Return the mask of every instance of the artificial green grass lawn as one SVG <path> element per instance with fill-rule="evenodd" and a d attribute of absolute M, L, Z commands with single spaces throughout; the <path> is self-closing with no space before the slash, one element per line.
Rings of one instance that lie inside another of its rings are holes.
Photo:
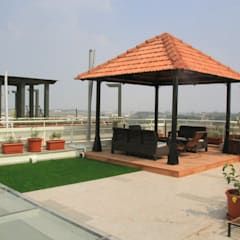
<path fill-rule="evenodd" d="M 38 162 L 34 164 L 31 163 L 3 166 L 0 167 L 0 182 L 20 192 L 24 192 L 42 189 L 57 186 L 92 180 L 96 179 L 128 173 L 138 171 L 138 169 L 134 168 L 116 165 L 83 158 L 73 158 L 69 159 L 57 160 Z"/>

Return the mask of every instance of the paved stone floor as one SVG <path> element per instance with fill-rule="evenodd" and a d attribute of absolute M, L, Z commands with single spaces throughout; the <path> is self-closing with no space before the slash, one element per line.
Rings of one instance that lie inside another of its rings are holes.
<path fill-rule="evenodd" d="M 59 212 L 78 222 L 87 225 L 123 240 L 154 240 L 158 239 L 175 240 L 220 240 L 229 239 L 227 236 L 226 206 L 225 191 L 228 187 L 221 173 L 221 167 L 198 174 L 181 178 L 174 178 L 144 171 L 92 181 L 26 193 L 25 195 L 43 205 Z M 233 229 L 231 239 L 240 239 L 240 229 Z"/>

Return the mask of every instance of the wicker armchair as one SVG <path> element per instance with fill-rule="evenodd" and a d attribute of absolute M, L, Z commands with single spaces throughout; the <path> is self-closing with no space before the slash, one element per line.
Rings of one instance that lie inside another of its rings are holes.
<path fill-rule="evenodd" d="M 204 131 L 196 131 L 195 134 L 192 139 L 187 142 L 185 148 L 186 151 L 195 152 L 197 152 L 198 149 L 202 148 L 205 135 L 206 135 L 206 132 Z"/>
<path fill-rule="evenodd" d="M 208 152 L 208 144 L 207 131 L 206 127 L 198 126 L 188 126 L 182 125 L 177 132 L 177 143 L 179 146 L 177 147 L 181 150 L 178 150 L 182 152 L 184 151 L 188 151 L 195 152 L 201 148 L 204 148 L 206 152 L 207 150 Z M 168 143 L 170 140 L 171 136 L 171 132 L 169 132 L 168 135 Z M 199 136 L 201 135 L 201 137 L 199 140 Z M 198 132 L 199 132 L 199 134 L 195 134 Z M 183 145 L 185 145 L 185 149 L 184 147 Z M 195 148 L 196 146 L 196 150 Z"/>

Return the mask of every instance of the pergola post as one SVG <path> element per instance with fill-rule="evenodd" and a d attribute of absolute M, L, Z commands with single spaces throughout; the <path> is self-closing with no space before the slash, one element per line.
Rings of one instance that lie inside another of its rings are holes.
<path fill-rule="evenodd" d="M 2 84 L 0 81 L 0 119 L 1 121 L 2 111 Z"/>
<path fill-rule="evenodd" d="M 24 117 L 25 115 L 25 84 L 23 83 L 21 83 L 17 85 L 17 100 L 16 117 Z"/>
<path fill-rule="evenodd" d="M 96 118 L 95 123 L 96 121 L 95 130 L 95 138 L 93 146 L 93 151 L 96 152 L 100 152 L 102 151 L 100 135 L 100 111 L 101 93 L 101 81 L 99 80 L 97 80 L 96 93 Z"/>
<path fill-rule="evenodd" d="M 30 85 L 29 86 L 29 117 L 32 117 L 30 118 L 34 117 L 34 85 L 32 84 Z"/>
<path fill-rule="evenodd" d="M 155 108 L 154 123 L 154 130 L 156 133 L 157 135 L 158 133 L 158 110 L 159 94 L 159 87 L 157 84 L 155 87 Z"/>
<path fill-rule="evenodd" d="M 121 83 L 118 87 L 118 117 L 121 117 L 122 115 L 122 87 Z"/>
<path fill-rule="evenodd" d="M 15 109 L 16 115 L 15 113 L 16 117 L 17 119 L 19 116 L 19 105 L 18 101 L 19 89 L 18 91 L 19 88 L 17 84 L 16 88 L 15 99 Z"/>
<path fill-rule="evenodd" d="M 35 89 L 37 90 L 34 90 L 35 94 L 35 117 L 39 117 L 39 89 Z"/>
<path fill-rule="evenodd" d="M 49 84 L 44 84 L 44 117 L 49 117 Z"/>
<path fill-rule="evenodd" d="M 229 140 L 230 124 L 231 107 L 231 84 L 229 81 L 226 86 L 227 86 L 226 103 L 226 115 L 225 132 L 225 136 L 224 140 L 223 153 L 229 153 Z"/>
<path fill-rule="evenodd" d="M 18 112 L 18 99 L 17 95 L 18 97 L 17 90 L 16 91 L 14 90 L 11 92 L 14 94 L 14 98 L 15 112 L 15 116 L 16 118 L 18 114 L 17 110 Z"/>
<path fill-rule="evenodd" d="M 178 105 L 178 77 L 177 74 L 173 82 L 173 87 L 172 106 L 172 122 L 171 133 L 171 137 L 169 147 L 169 151 L 168 160 L 167 164 L 174 165 L 175 165 L 179 163 L 177 149 L 176 133 L 177 129 L 177 123 Z"/>

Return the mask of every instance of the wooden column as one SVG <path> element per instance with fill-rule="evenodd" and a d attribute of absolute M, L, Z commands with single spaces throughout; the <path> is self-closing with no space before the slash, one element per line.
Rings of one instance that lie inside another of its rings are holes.
<path fill-rule="evenodd" d="M 229 153 L 229 140 L 230 124 L 231 108 L 231 84 L 229 81 L 227 84 L 226 105 L 226 114 L 225 131 L 225 136 L 224 140 L 223 153 Z"/>
<path fill-rule="evenodd" d="M 158 135 L 158 110 L 159 94 L 159 86 L 157 86 L 159 85 L 155 86 L 155 113 L 154 117 L 155 115 L 154 122 L 154 130 Z"/>
<path fill-rule="evenodd" d="M 178 164 L 179 162 L 178 158 L 177 145 L 176 137 L 177 125 L 178 106 L 178 78 L 177 73 L 173 82 L 173 87 L 172 106 L 172 124 L 171 133 L 172 131 L 169 147 L 169 151 L 168 160 L 167 164 L 174 165 Z"/>
<path fill-rule="evenodd" d="M 96 118 L 95 123 L 96 121 L 95 130 L 95 138 L 93 146 L 93 151 L 97 152 L 101 152 L 102 151 L 100 135 L 100 111 L 101 93 L 101 81 L 98 80 L 97 82 L 96 91 Z"/>

